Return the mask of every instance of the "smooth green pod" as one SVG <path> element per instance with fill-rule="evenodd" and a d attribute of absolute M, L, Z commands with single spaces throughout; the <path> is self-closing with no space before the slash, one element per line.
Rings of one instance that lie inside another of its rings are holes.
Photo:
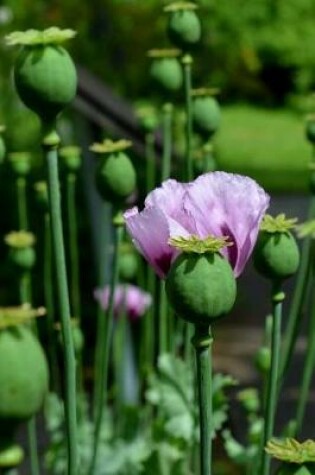
<path fill-rule="evenodd" d="M 34 266 L 36 261 L 36 253 L 34 248 L 32 247 L 27 247 L 15 248 L 11 247 L 9 254 L 9 257 L 11 261 L 18 269 L 23 271 L 27 270 L 31 270 Z"/>
<path fill-rule="evenodd" d="M 274 280 L 283 280 L 288 278 L 296 272 L 299 266 L 300 258 L 300 253 L 295 239 L 289 231 L 285 232 L 278 232 L 270 233 L 266 231 L 261 231 L 256 244 L 253 256 L 255 268 L 260 274 L 269 279 Z"/>
<path fill-rule="evenodd" d="M 163 92 L 173 92 L 177 91 L 182 87 L 183 81 L 183 74 L 181 65 L 179 61 L 176 57 L 157 57 L 152 59 L 152 63 L 150 69 L 150 76 L 157 89 Z"/>
<path fill-rule="evenodd" d="M 99 162 L 96 169 L 96 183 L 97 189 L 103 199 L 117 205 L 122 204 L 135 189 L 136 185 L 136 173 L 133 165 L 128 155 L 123 152 L 120 151 L 114 152 L 99 158 Z"/>
<path fill-rule="evenodd" d="M 6 427 L 14 427 L 30 418 L 39 411 L 43 403 L 48 390 L 48 367 L 45 355 L 42 348 L 30 329 L 23 325 L 18 326 L 12 326 L 0 331 L 0 433 L 6 433 Z"/>
<path fill-rule="evenodd" d="M 57 44 L 48 44 L 40 45 L 24 46 L 18 56 L 15 64 L 14 73 L 14 77 L 16 88 L 21 99 L 24 104 L 36 113 L 46 122 L 54 121 L 56 117 L 75 97 L 77 86 L 77 76 L 75 66 L 68 52 L 61 46 Z"/>
<path fill-rule="evenodd" d="M 168 28 L 168 35 L 171 41 L 175 46 L 180 48 L 186 51 L 190 49 L 197 44 L 198 44 L 201 38 L 201 25 L 200 20 L 195 10 L 186 10 L 182 10 L 174 11 L 169 14 Z"/>
<path fill-rule="evenodd" d="M 219 253 L 207 253 L 203 254 L 187 253 L 182 253 L 173 263 L 166 280 L 166 290 L 169 301 L 176 313 L 185 320 L 195 324 L 210 324 L 215 320 L 221 318 L 231 310 L 234 304 L 236 297 L 236 281 L 231 267 L 227 260 Z"/>
<path fill-rule="evenodd" d="M 193 120 L 193 124 L 195 131 L 201 135 L 206 138 L 210 138 L 218 129 L 220 125 L 221 118 L 221 114 L 220 109 L 218 102 L 215 97 L 207 96 L 194 97 L 192 110 Z"/>

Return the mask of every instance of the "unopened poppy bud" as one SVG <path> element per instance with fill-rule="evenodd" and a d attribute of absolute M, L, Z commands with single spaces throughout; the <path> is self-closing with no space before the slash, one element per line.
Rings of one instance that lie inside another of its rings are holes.
<path fill-rule="evenodd" d="M 131 194 L 135 190 L 136 184 L 136 175 L 134 167 L 129 157 L 124 151 L 132 145 L 129 141 L 122 140 L 117 142 L 113 142 L 106 139 L 103 143 L 97 143 L 91 146 L 91 150 L 99 155 L 99 161 L 96 170 L 96 183 L 97 189 L 103 199 L 115 205 L 121 205 Z"/>
<path fill-rule="evenodd" d="M 255 363 L 257 370 L 263 374 L 268 374 L 269 371 L 271 366 L 271 352 L 270 348 L 269 348 L 265 346 L 259 348 L 255 356 Z"/>
<path fill-rule="evenodd" d="M 0 330 L 0 423 L 1 431 L 15 427 L 34 416 L 41 408 L 48 390 L 48 368 L 46 358 L 42 348 L 30 328 L 24 325 L 10 327 Z"/>
<path fill-rule="evenodd" d="M 134 250 L 132 246 L 127 243 L 125 243 L 120 247 L 119 252 L 120 257 L 119 260 L 119 275 L 122 281 L 131 281 L 136 277 L 138 269 L 138 257 Z"/>
<path fill-rule="evenodd" d="M 31 165 L 32 159 L 31 154 L 27 152 L 14 152 L 9 154 L 8 158 L 13 172 L 18 176 L 22 177 L 26 176 L 30 173 L 31 169 Z"/>
<path fill-rule="evenodd" d="M 198 89 L 193 92 L 193 104 L 192 109 L 193 121 L 193 125 L 196 132 L 206 139 L 208 139 L 212 137 L 218 129 L 220 125 L 221 116 L 219 104 L 217 100 L 214 96 L 217 92 L 216 90 L 212 89 Z"/>
<path fill-rule="evenodd" d="M 257 271 L 266 278 L 280 281 L 288 278 L 294 274 L 298 269 L 300 258 L 299 250 L 295 239 L 290 231 L 295 225 L 296 219 L 286 219 L 283 213 L 274 218 L 268 215 L 266 215 L 263 221 L 254 252 L 254 264 Z"/>
<path fill-rule="evenodd" d="M 79 147 L 73 146 L 68 146 L 60 148 L 59 153 L 65 168 L 68 172 L 76 172 L 80 169 L 82 161 L 81 153 L 81 149 Z"/>
<path fill-rule="evenodd" d="M 170 50 L 168 49 L 156 50 L 157 49 L 148 51 L 148 56 L 153 60 L 150 69 L 150 75 L 151 79 L 158 91 L 162 93 L 178 91 L 181 87 L 183 82 L 183 74 L 181 65 L 178 59 L 180 52 L 179 50 Z"/>
<path fill-rule="evenodd" d="M 35 239 L 34 235 L 32 233 L 25 231 L 18 231 L 16 232 L 11 232 L 5 236 L 5 243 L 9 246 L 10 250 L 9 256 L 11 261 L 19 270 L 23 271 L 32 269 L 35 263 L 36 259 L 36 254 L 34 249 Z"/>
<path fill-rule="evenodd" d="M 201 25 L 200 20 L 196 12 L 197 6 L 195 3 L 184 1 L 177 1 L 165 7 L 164 11 L 169 14 L 168 25 L 168 34 L 171 41 L 174 45 L 186 51 L 190 49 L 200 42 L 201 34 Z"/>
<path fill-rule="evenodd" d="M 46 122 L 54 121 L 56 117 L 75 97 L 77 85 L 77 78 L 75 66 L 69 54 L 61 45 L 65 41 L 73 37 L 76 33 L 71 30 L 61 30 L 55 27 L 42 31 L 30 30 L 23 32 L 16 32 L 7 36 L 7 44 L 13 46 L 18 45 L 23 47 L 17 57 L 14 69 L 14 78 L 17 91 L 22 101 L 28 107 L 35 112 Z"/>
<path fill-rule="evenodd" d="M 234 304 L 236 296 L 236 281 L 230 264 L 218 251 L 227 244 L 226 239 L 210 237 L 202 240 L 192 236 L 188 238 L 171 239 L 170 244 L 183 252 L 176 259 L 172 265 L 166 279 L 166 291 L 170 304 L 181 318 L 195 324 L 210 324 L 215 320 L 221 318 L 230 311 Z"/>

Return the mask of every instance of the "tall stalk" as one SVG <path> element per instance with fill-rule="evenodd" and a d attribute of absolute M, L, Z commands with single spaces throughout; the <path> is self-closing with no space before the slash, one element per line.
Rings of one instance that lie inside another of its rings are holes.
<path fill-rule="evenodd" d="M 99 330 L 103 343 L 100 349 L 99 360 L 99 368 L 97 368 L 97 379 L 99 380 L 98 391 L 95 402 L 95 427 L 94 434 L 93 451 L 91 463 L 89 471 L 89 475 L 94 475 L 96 467 L 100 440 L 101 430 L 103 419 L 105 402 L 105 397 L 107 389 L 110 350 L 114 324 L 114 302 L 115 288 L 118 281 L 119 259 L 119 248 L 122 242 L 124 229 L 123 224 L 123 219 L 120 213 L 114 217 L 113 223 L 114 225 L 115 235 L 113 261 L 108 307 L 106 313 L 101 320 Z"/>
<path fill-rule="evenodd" d="M 18 213 L 18 217 L 19 229 L 22 230 L 27 230 L 28 228 L 27 206 L 26 205 L 26 178 L 21 176 L 16 179 L 17 195 Z"/>
<path fill-rule="evenodd" d="M 80 272 L 79 263 L 78 240 L 77 221 L 75 201 L 76 193 L 76 174 L 68 172 L 67 175 L 67 206 L 68 228 L 69 258 L 70 256 L 70 292 L 73 316 L 80 322 L 81 316 L 80 291 Z"/>
<path fill-rule="evenodd" d="M 200 433 L 200 475 L 212 475 L 212 442 L 211 438 L 213 429 L 212 424 L 212 389 L 211 385 L 212 377 L 212 359 L 211 355 L 212 341 L 211 331 L 210 331 L 209 327 L 195 325 L 195 334 L 192 341 L 195 349 L 197 374 L 198 398 Z"/>
<path fill-rule="evenodd" d="M 182 62 L 184 67 L 184 76 L 185 98 L 186 113 L 185 148 L 185 175 L 184 180 L 189 181 L 193 178 L 192 159 L 192 138 L 193 130 L 192 107 L 192 65 L 193 59 L 188 53 L 182 58 Z"/>
<path fill-rule="evenodd" d="M 162 164 L 162 168 L 161 181 L 163 181 L 170 177 L 171 171 L 171 166 L 172 144 L 172 128 L 173 110 L 173 106 L 170 102 L 163 105 L 163 149 Z"/>
<path fill-rule="evenodd" d="M 270 457 L 264 449 L 269 439 L 273 436 L 277 403 L 277 386 L 279 367 L 280 355 L 281 333 L 282 309 L 282 303 L 284 299 L 284 294 L 281 290 L 279 285 L 274 284 L 272 292 L 272 303 L 273 307 L 272 316 L 272 327 L 271 350 L 271 364 L 267 388 L 267 396 L 265 408 L 264 419 L 263 445 L 262 450 L 261 466 L 260 475 L 269 475 L 270 471 Z"/>
<path fill-rule="evenodd" d="M 58 173 L 58 157 L 57 150 L 60 140 L 54 128 L 43 138 L 43 145 L 48 173 L 48 185 L 52 235 L 53 241 L 53 250 L 56 272 L 56 281 L 59 305 L 65 365 L 65 411 L 67 442 L 68 475 L 78 475 L 77 431 L 76 394 L 76 364 L 70 316 L 70 307 L 66 268 L 64 240 L 61 211 L 61 204 L 60 187 Z"/>

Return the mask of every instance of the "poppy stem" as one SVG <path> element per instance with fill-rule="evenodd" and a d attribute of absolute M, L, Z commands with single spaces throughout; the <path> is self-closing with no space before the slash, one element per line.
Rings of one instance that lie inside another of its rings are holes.
<path fill-rule="evenodd" d="M 203 326 L 195 325 L 195 333 L 192 342 L 195 348 L 197 375 L 198 397 L 199 413 L 200 435 L 200 475 L 212 475 L 212 440 L 211 438 L 213 429 L 212 424 L 212 351 L 211 353 L 213 338 L 212 340 L 211 329 L 207 326 Z"/>
<path fill-rule="evenodd" d="M 43 145 L 48 172 L 48 182 L 49 200 L 53 246 L 53 250 L 56 272 L 57 295 L 58 295 L 65 364 L 65 413 L 67 440 L 67 458 L 68 464 L 67 475 L 77 475 L 78 466 L 77 439 L 76 389 L 76 364 L 72 332 L 70 316 L 70 306 L 66 267 L 61 208 L 61 202 L 59 178 L 58 173 L 58 158 L 57 149 L 60 143 L 60 139 L 54 127 L 49 129 L 43 138 Z"/>
<path fill-rule="evenodd" d="M 193 131 L 192 108 L 192 98 L 191 94 L 192 90 L 192 67 L 193 59 L 188 53 L 182 58 L 182 62 L 184 67 L 184 85 L 185 91 L 186 113 L 186 123 L 185 138 L 186 142 L 185 161 L 185 174 L 184 181 L 188 181 L 192 180 L 193 176 L 192 163 L 192 137 Z"/>
<path fill-rule="evenodd" d="M 301 384 L 299 394 L 297 406 L 296 417 L 296 426 L 295 424 L 296 435 L 300 435 L 299 434 L 301 430 L 304 418 L 306 406 L 308 398 L 315 366 L 315 340 L 314 336 L 315 328 L 315 298 L 312 299 L 310 318 L 307 335 L 308 335 L 308 340 L 304 365 Z"/>
<path fill-rule="evenodd" d="M 44 275 L 44 286 L 45 304 L 47 311 L 47 316 L 46 320 L 47 326 L 48 348 L 48 353 L 50 365 L 51 383 L 52 390 L 56 392 L 59 387 L 58 361 L 56 343 L 54 328 L 55 309 L 54 306 L 54 296 L 52 284 L 53 275 L 52 268 L 52 257 L 51 234 L 51 226 L 49 212 L 46 212 L 44 218 L 44 267 L 43 271 Z"/>
<path fill-rule="evenodd" d="M 171 166 L 172 144 L 172 132 L 173 110 L 173 106 L 170 102 L 163 105 L 163 146 L 162 167 L 162 171 L 161 180 L 162 182 L 169 178 L 171 173 Z"/>
<path fill-rule="evenodd" d="M 114 318 L 115 288 L 118 282 L 119 266 L 119 248 L 123 239 L 124 227 L 124 222 L 120 212 L 113 219 L 115 235 L 114 249 L 111 278 L 110 291 L 107 311 L 100 322 L 99 332 L 101 336 L 103 344 L 100 348 L 99 358 L 98 379 L 100 383 L 98 386 L 98 394 L 96 394 L 95 419 L 95 424 L 93 450 L 93 454 L 89 471 L 89 475 L 93 475 L 95 472 L 100 441 L 101 430 L 103 419 L 106 392 L 108 383 L 108 373 L 110 349 L 111 345 L 114 323 Z"/>
<path fill-rule="evenodd" d="M 80 323 L 81 316 L 80 293 L 80 282 L 78 242 L 76 211 L 75 201 L 76 187 L 76 177 L 75 173 L 67 173 L 67 205 L 68 227 L 68 242 L 69 248 L 71 284 L 70 291 L 71 295 L 72 311 L 73 315 L 78 321 Z"/>
<path fill-rule="evenodd" d="M 28 228 L 27 206 L 26 205 L 27 202 L 26 197 L 26 181 L 25 177 L 18 177 L 16 181 L 17 193 L 18 215 L 19 230 L 27 230 Z"/>
<path fill-rule="evenodd" d="M 261 475 L 269 475 L 270 471 L 270 457 L 265 450 L 266 445 L 269 439 L 273 436 L 277 403 L 277 386 L 280 356 L 281 334 L 282 310 L 282 305 L 285 295 L 281 290 L 281 285 L 278 283 L 274 283 L 272 291 L 272 304 L 273 308 L 272 315 L 271 355 L 271 365 L 268 378 L 265 410 L 264 419 L 265 422 L 262 442 L 261 465 Z"/>
<path fill-rule="evenodd" d="M 281 363 L 278 386 L 278 392 L 280 392 L 282 385 L 291 362 L 300 328 L 301 328 L 301 318 L 302 308 L 304 304 L 307 290 L 307 285 L 310 275 L 310 270 L 312 263 L 312 261 L 310 257 L 312 244 L 312 237 L 306 237 L 303 243 L 301 255 L 301 260 L 293 297 L 290 309 L 288 320 L 284 334 L 284 341 L 281 358 Z M 313 219 L 315 215 L 315 196 L 312 196 L 308 215 L 308 219 Z"/>
<path fill-rule="evenodd" d="M 145 143 L 146 165 L 146 189 L 147 195 L 155 186 L 156 177 L 155 158 L 155 150 L 154 145 L 155 141 L 155 137 L 153 132 L 148 132 L 145 136 Z"/>

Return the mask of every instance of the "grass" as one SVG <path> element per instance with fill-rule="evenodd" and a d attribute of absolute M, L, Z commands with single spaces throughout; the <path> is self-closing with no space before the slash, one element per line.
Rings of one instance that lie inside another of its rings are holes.
<path fill-rule="evenodd" d="M 308 189 L 308 166 L 311 155 L 311 149 L 304 136 L 304 118 L 287 110 L 273 110 L 261 109 L 245 105 L 223 107 L 221 129 L 216 140 L 216 151 L 219 168 L 224 170 L 248 175 L 255 179 L 268 190 L 282 192 L 302 192 Z"/>

